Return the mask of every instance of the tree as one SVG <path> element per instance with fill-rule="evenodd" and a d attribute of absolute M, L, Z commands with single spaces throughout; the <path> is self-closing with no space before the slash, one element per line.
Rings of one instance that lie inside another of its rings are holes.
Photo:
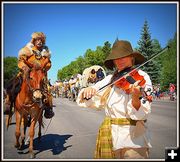
<path fill-rule="evenodd" d="M 57 75 L 58 79 L 63 80 L 70 77 L 71 75 L 70 71 L 69 70 L 68 66 L 63 67 L 62 69 L 58 70 L 58 74 Z"/>
<path fill-rule="evenodd" d="M 87 65 L 86 64 L 86 59 L 85 61 L 84 57 L 80 56 L 76 59 L 78 69 L 78 73 L 81 74 L 82 74 Z"/>
<path fill-rule="evenodd" d="M 156 77 L 157 77 L 155 81 L 154 79 L 154 83 L 156 84 L 160 83 L 161 77 L 160 75 L 162 66 L 161 55 L 158 56 L 153 60 L 154 64 L 155 65 L 153 70 L 156 72 Z M 158 40 L 156 39 L 154 39 L 152 40 L 153 54 L 158 54 L 162 49 Z"/>
<path fill-rule="evenodd" d="M 94 65 L 98 65 L 103 66 L 104 65 L 104 61 L 106 57 L 106 55 L 103 51 L 103 48 L 101 46 L 97 46 L 96 49 L 95 54 L 96 60 L 96 64 Z M 108 52 L 107 50 L 106 52 Z"/>
<path fill-rule="evenodd" d="M 110 53 L 111 49 L 111 44 L 107 41 L 106 40 L 103 47 L 99 46 L 97 46 L 95 51 L 90 49 L 87 49 L 84 55 L 85 56 L 80 56 L 74 61 L 73 61 L 68 65 L 59 70 L 58 69 L 57 78 L 61 80 L 68 79 L 73 75 L 77 74 L 78 73 L 82 74 L 85 68 L 95 65 L 99 65 L 103 67 L 104 67 L 104 61 L 108 54 Z"/>
<path fill-rule="evenodd" d="M 162 49 L 160 44 L 158 40 L 156 39 L 152 39 L 153 53 L 155 54 L 159 53 Z"/>
<path fill-rule="evenodd" d="M 111 49 L 111 45 L 107 40 L 104 44 L 104 47 L 103 45 L 102 50 L 105 56 L 105 59 L 110 53 Z"/>
<path fill-rule="evenodd" d="M 86 61 L 87 65 L 87 67 L 94 65 L 96 65 L 98 61 L 97 60 L 96 52 L 90 49 L 88 49 L 85 54 L 84 57 Z"/>
<path fill-rule="evenodd" d="M 83 71 L 86 67 L 87 66 L 86 63 L 85 59 L 81 56 L 80 56 L 74 61 L 73 61 L 68 65 L 59 70 L 58 71 L 57 77 L 59 80 L 70 79 L 70 77 L 79 73 L 80 74 L 82 74 Z"/>
<path fill-rule="evenodd" d="M 138 42 L 139 48 L 138 46 L 138 51 L 142 53 L 145 57 L 147 60 L 152 57 L 152 56 L 154 53 L 153 48 L 153 44 L 151 38 L 150 31 L 149 33 L 149 28 L 147 20 L 145 20 L 144 25 L 141 31 L 141 37 L 139 41 Z M 155 83 L 159 80 L 157 80 L 158 76 L 158 71 L 155 71 L 158 69 L 157 64 L 157 62 L 153 60 L 151 61 L 150 61 L 142 67 L 142 70 L 146 71 L 150 76 L 153 83 Z"/>
<path fill-rule="evenodd" d="M 161 76 L 162 80 L 161 78 L 161 84 L 164 86 L 162 87 L 165 91 L 169 87 L 169 83 L 173 83 L 173 84 L 177 85 L 177 33 L 175 33 L 174 38 L 169 40 L 168 43 L 169 48 L 170 46 L 169 50 L 162 55 L 164 56 L 161 56 L 162 65 Z"/>
<path fill-rule="evenodd" d="M 4 86 L 6 86 L 8 82 L 12 77 L 16 76 L 19 71 L 19 69 L 17 65 L 18 64 L 18 60 L 17 57 L 13 57 L 7 56 L 9 57 L 5 57 L 4 60 Z"/>

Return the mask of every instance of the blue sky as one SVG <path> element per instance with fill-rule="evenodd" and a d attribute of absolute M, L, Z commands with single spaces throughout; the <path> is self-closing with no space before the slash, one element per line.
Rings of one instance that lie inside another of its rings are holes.
<path fill-rule="evenodd" d="M 68 64 L 79 56 L 83 56 L 87 49 L 95 50 L 97 46 L 103 46 L 104 42 L 109 41 L 112 45 L 117 37 L 123 40 L 129 40 L 134 48 L 138 46 L 137 43 L 140 38 L 140 34 L 145 20 L 147 20 L 152 39 L 158 39 L 162 47 L 166 46 L 168 40 L 173 38 L 174 34 L 177 30 L 177 3 L 138 3 L 134 4 L 130 3 L 127 4 L 123 3 L 104 4 L 106 3 L 86 3 L 82 4 L 76 3 L 71 4 L 55 3 L 48 4 L 34 3 L 5 3 L 3 7 L 3 30 L 3 57 L 12 56 L 18 56 L 18 51 L 30 41 L 32 32 L 40 31 L 45 33 L 47 38 L 46 44 L 52 52 L 52 66 L 48 73 L 48 76 L 53 84 L 57 78 L 57 71 Z"/>

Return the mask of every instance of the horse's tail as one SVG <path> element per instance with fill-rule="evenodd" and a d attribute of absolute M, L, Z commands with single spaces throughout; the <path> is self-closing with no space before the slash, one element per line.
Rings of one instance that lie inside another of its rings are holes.
<path fill-rule="evenodd" d="M 12 109 L 13 109 L 13 103 L 11 103 L 10 108 L 10 109 L 6 118 L 6 127 L 8 131 L 9 126 L 11 123 L 12 117 L 14 113 Z"/>

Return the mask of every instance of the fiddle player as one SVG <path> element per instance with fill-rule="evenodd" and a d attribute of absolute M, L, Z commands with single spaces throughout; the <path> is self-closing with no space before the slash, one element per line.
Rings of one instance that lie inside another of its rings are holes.
<path fill-rule="evenodd" d="M 152 84 L 149 75 L 145 72 L 140 69 L 136 72 L 144 78 L 145 84 L 140 86 L 140 80 L 136 80 L 128 86 L 128 93 L 123 87 L 118 84 L 117 78 L 118 74 L 130 69 L 135 65 L 143 63 L 145 59 L 139 52 L 133 51 L 131 44 L 127 41 L 121 40 L 117 40 L 113 45 L 111 53 L 107 57 L 104 63 L 107 68 L 113 70 L 114 68 L 114 74 L 106 76 L 104 79 L 96 83 L 95 85 L 82 89 L 79 94 L 77 100 L 77 105 L 84 107 L 88 107 L 105 108 L 105 118 L 101 126 L 100 126 L 98 135 L 96 141 L 96 148 L 94 158 L 98 159 L 102 158 L 103 159 L 109 158 L 111 159 L 115 158 L 122 159 L 143 159 L 149 157 L 149 148 L 151 148 L 149 133 L 147 126 L 147 118 L 151 111 L 151 101 L 145 99 L 143 96 L 142 87 L 150 96 L 152 89 Z M 105 85 L 112 82 L 116 80 L 115 84 L 112 85 L 105 88 L 100 92 L 98 94 L 98 90 Z"/>

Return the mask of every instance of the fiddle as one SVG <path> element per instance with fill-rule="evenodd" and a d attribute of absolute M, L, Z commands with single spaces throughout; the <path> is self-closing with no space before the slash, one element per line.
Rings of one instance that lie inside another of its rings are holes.
<path fill-rule="evenodd" d="M 144 98 L 143 102 L 145 103 L 147 101 L 152 102 L 152 98 L 151 94 L 153 93 L 148 94 L 148 92 L 151 92 L 151 88 L 148 88 L 147 92 L 146 90 L 145 92 L 144 88 L 146 81 L 142 75 L 141 76 L 135 68 L 134 70 L 130 71 L 128 75 L 129 76 L 125 76 L 120 79 L 116 82 L 113 84 L 117 87 L 120 88 L 126 92 L 126 94 L 130 94 L 131 90 L 130 85 L 136 83 L 134 82 L 139 81 L 138 85 L 141 87 L 140 90 L 142 92 L 142 96 L 138 99 L 140 99 Z"/>
<path fill-rule="evenodd" d="M 129 75 L 120 79 L 116 82 L 115 81 L 115 86 L 122 89 L 127 93 L 125 94 L 129 94 L 130 93 L 130 89 L 129 87 L 130 85 L 135 83 L 136 81 L 140 81 L 138 85 L 142 87 L 145 85 L 146 81 L 143 76 L 140 75 L 137 70 L 133 70 L 133 71 L 129 73 Z"/>

